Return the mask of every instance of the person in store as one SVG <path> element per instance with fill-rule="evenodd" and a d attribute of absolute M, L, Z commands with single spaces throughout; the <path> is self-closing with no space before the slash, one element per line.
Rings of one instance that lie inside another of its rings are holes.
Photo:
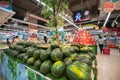
<path fill-rule="evenodd" d="M 7 45 L 10 46 L 10 42 L 8 37 L 6 40 Z"/>
<path fill-rule="evenodd" d="M 45 43 L 47 43 L 48 38 L 47 37 L 45 33 L 43 38 Z"/>
<path fill-rule="evenodd" d="M 98 42 L 100 50 L 101 55 L 103 50 L 104 44 L 104 38 L 101 37 L 103 36 L 100 36 Z"/>
<path fill-rule="evenodd" d="M 19 36 L 15 36 L 17 37 L 13 37 L 12 44 L 17 43 L 20 41 L 20 40 Z"/>
<path fill-rule="evenodd" d="M 28 41 L 31 41 L 37 43 L 38 41 L 37 34 L 36 33 L 32 33 L 29 37 Z"/>

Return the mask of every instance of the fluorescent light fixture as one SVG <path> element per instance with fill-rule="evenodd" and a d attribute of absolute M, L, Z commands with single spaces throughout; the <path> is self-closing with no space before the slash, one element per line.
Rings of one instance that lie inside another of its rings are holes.
<path fill-rule="evenodd" d="M 41 0 L 36 0 L 39 2 L 44 6 L 46 6 L 46 4 L 42 2 L 39 1 Z"/>
<path fill-rule="evenodd" d="M 63 16 L 59 14 L 59 16 L 60 16 L 65 20 L 74 26 L 79 29 L 79 27 L 77 26 L 69 20 Z"/>
<path fill-rule="evenodd" d="M 66 18 L 60 14 L 58 15 L 61 16 L 61 17 L 72 25 L 75 26 L 78 30 L 79 28 L 79 27 Z M 46 4 L 42 2 L 39 1 L 41 0 L 36 0 L 39 2 L 44 6 L 46 6 Z M 52 8 L 48 7 L 51 11 L 53 11 Z M 66 16 L 68 16 L 67 14 Z"/>

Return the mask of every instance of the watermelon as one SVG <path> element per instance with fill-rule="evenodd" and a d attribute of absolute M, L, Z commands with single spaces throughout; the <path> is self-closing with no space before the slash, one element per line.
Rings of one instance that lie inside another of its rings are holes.
<path fill-rule="evenodd" d="M 53 80 L 66 80 L 68 79 L 64 76 L 58 77 L 59 78 L 53 77 L 51 73 L 47 73 L 49 74 L 46 74 L 46 76 Z"/>
<path fill-rule="evenodd" d="M 33 54 L 33 56 L 36 58 L 34 59 L 39 59 L 40 57 L 40 50 L 35 50 Z"/>
<path fill-rule="evenodd" d="M 52 61 L 48 60 L 47 60 L 43 62 L 40 67 L 40 72 L 44 74 L 46 74 L 50 72 L 52 64 Z"/>
<path fill-rule="evenodd" d="M 32 47 L 27 50 L 27 54 L 30 56 L 33 56 L 33 54 L 35 50 L 36 49 Z"/>
<path fill-rule="evenodd" d="M 37 45 L 33 42 L 29 41 L 25 41 L 24 44 L 24 46 L 29 47 Z"/>
<path fill-rule="evenodd" d="M 10 49 L 15 50 L 16 46 L 16 44 L 12 44 L 14 45 L 9 46 Z"/>
<path fill-rule="evenodd" d="M 79 61 L 83 62 L 91 66 L 92 65 L 92 61 L 93 61 L 89 54 L 81 54 L 77 56 L 76 60 Z"/>
<path fill-rule="evenodd" d="M 74 47 L 70 47 L 70 49 L 69 47 L 70 53 L 75 53 Z"/>
<path fill-rule="evenodd" d="M 40 60 L 36 60 L 34 64 L 34 67 L 38 70 L 39 70 L 42 63 L 43 62 L 39 59 Z"/>
<path fill-rule="evenodd" d="M 17 56 L 19 53 L 19 52 L 15 50 L 11 50 L 13 51 L 9 53 L 12 57 L 17 58 Z"/>
<path fill-rule="evenodd" d="M 70 45 L 73 46 L 80 48 L 80 45 L 78 43 L 74 43 Z"/>
<path fill-rule="evenodd" d="M 26 54 L 27 53 L 22 53 L 24 54 L 19 54 L 17 55 L 17 59 L 22 60 Z"/>
<path fill-rule="evenodd" d="M 62 52 L 64 57 L 70 57 L 70 53 L 71 55 L 69 48 L 62 48 Z"/>
<path fill-rule="evenodd" d="M 83 62 L 78 61 L 74 61 L 76 62 L 71 63 L 77 65 L 82 69 L 85 71 L 90 73 L 92 69 L 89 65 Z"/>
<path fill-rule="evenodd" d="M 75 61 L 78 55 L 79 54 L 71 54 L 70 57 L 72 60 L 73 61 Z"/>
<path fill-rule="evenodd" d="M 82 52 L 93 52 L 95 51 L 91 48 L 87 46 L 83 46 L 85 47 L 81 47 L 80 50 Z"/>
<path fill-rule="evenodd" d="M 54 80 L 66 80 L 68 79 L 64 76 L 58 78 L 54 78 Z"/>
<path fill-rule="evenodd" d="M 52 65 L 51 72 L 54 77 L 61 77 L 63 74 L 65 70 L 65 65 L 62 61 L 58 61 L 56 62 Z"/>
<path fill-rule="evenodd" d="M 44 61 L 49 59 L 50 57 L 50 53 L 49 53 L 45 50 L 41 50 L 40 57 L 40 59 Z"/>
<path fill-rule="evenodd" d="M 80 50 L 78 47 L 74 46 L 72 46 L 72 47 L 77 54 L 78 52 L 79 54 Z"/>
<path fill-rule="evenodd" d="M 29 58 L 29 56 L 27 55 L 23 57 L 22 61 L 23 63 L 27 63 L 27 61 Z"/>
<path fill-rule="evenodd" d="M 19 52 L 23 52 L 24 46 L 20 45 L 13 44 L 15 45 L 11 45 L 10 48 L 10 49 L 15 50 L 17 50 Z"/>
<path fill-rule="evenodd" d="M 72 63 L 72 59 L 70 57 L 66 57 L 64 60 L 65 65 L 68 65 Z"/>
<path fill-rule="evenodd" d="M 4 53 L 8 54 L 12 53 L 13 50 L 8 48 L 4 50 Z"/>
<path fill-rule="evenodd" d="M 63 55 L 60 50 L 61 49 L 57 48 L 53 50 L 51 54 L 51 59 L 54 61 L 58 61 L 62 60 L 63 56 Z"/>
<path fill-rule="evenodd" d="M 34 57 L 30 57 L 27 61 L 28 66 L 29 65 L 33 65 L 35 61 L 35 58 Z"/>
<path fill-rule="evenodd" d="M 71 80 L 92 80 L 90 76 L 91 76 L 91 75 L 82 69 L 81 68 L 79 65 L 75 64 L 71 64 L 67 66 L 66 69 L 66 74 L 68 79 Z"/>
<path fill-rule="evenodd" d="M 55 42 L 51 44 L 51 48 L 53 49 L 58 48 L 60 47 L 58 43 Z"/>
<path fill-rule="evenodd" d="M 90 59 L 88 60 L 92 61 L 92 59 L 90 55 L 88 54 L 80 54 L 77 56 L 78 60 Z"/>
<path fill-rule="evenodd" d="M 9 54 L 13 57 L 17 58 L 17 54 L 18 56 L 19 52 L 15 50 L 12 50 L 8 48 L 9 49 L 5 49 L 4 52 L 4 53 Z"/>
<path fill-rule="evenodd" d="M 44 75 L 53 80 L 54 80 L 54 78 L 51 73 L 47 73 L 49 74 Z"/>

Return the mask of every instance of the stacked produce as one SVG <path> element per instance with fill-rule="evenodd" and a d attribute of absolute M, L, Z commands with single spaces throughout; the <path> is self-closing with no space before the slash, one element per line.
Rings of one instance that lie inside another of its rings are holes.
<path fill-rule="evenodd" d="M 78 31 L 73 40 L 73 42 L 77 42 L 78 44 L 83 45 L 89 44 L 92 45 L 96 45 L 96 43 L 94 39 L 92 37 L 87 30 L 82 30 Z"/>
<path fill-rule="evenodd" d="M 4 49 L 4 54 L 5 53 L 10 56 L 17 60 L 34 69 L 38 71 L 48 77 L 52 79 L 53 80 L 93 80 L 91 76 L 92 71 L 96 70 L 94 69 L 92 65 L 96 58 L 96 56 L 94 52 L 94 50 L 87 46 L 81 46 L 77 44 L 65 45 L 67 44 L 59 45 L 57 43 L 53 43 L 49 45 L 39 45 L 39 46 L 32 42 L 20 42 L 18 43 L 13 45 L 9 48 L 5 50 Z M 94 72 L 95 76 L 97 73 Z"/>

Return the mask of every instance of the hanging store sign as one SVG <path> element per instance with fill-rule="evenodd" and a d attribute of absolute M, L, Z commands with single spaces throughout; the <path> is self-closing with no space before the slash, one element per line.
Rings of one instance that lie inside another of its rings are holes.
<path fill-rule="evenodd" d="M 115 2 L 113 6 L 114 9 L 116 10 L 120 10 L 120 1 L 116 2 Z"/>
<path fill-rule="evenodd" d="M 103 7 L 105 12 L 108 13 L 114 11 L 113 4 L 114 6 L 114 2 L 109 1 L 107 2 L 103 5 Z"/>

